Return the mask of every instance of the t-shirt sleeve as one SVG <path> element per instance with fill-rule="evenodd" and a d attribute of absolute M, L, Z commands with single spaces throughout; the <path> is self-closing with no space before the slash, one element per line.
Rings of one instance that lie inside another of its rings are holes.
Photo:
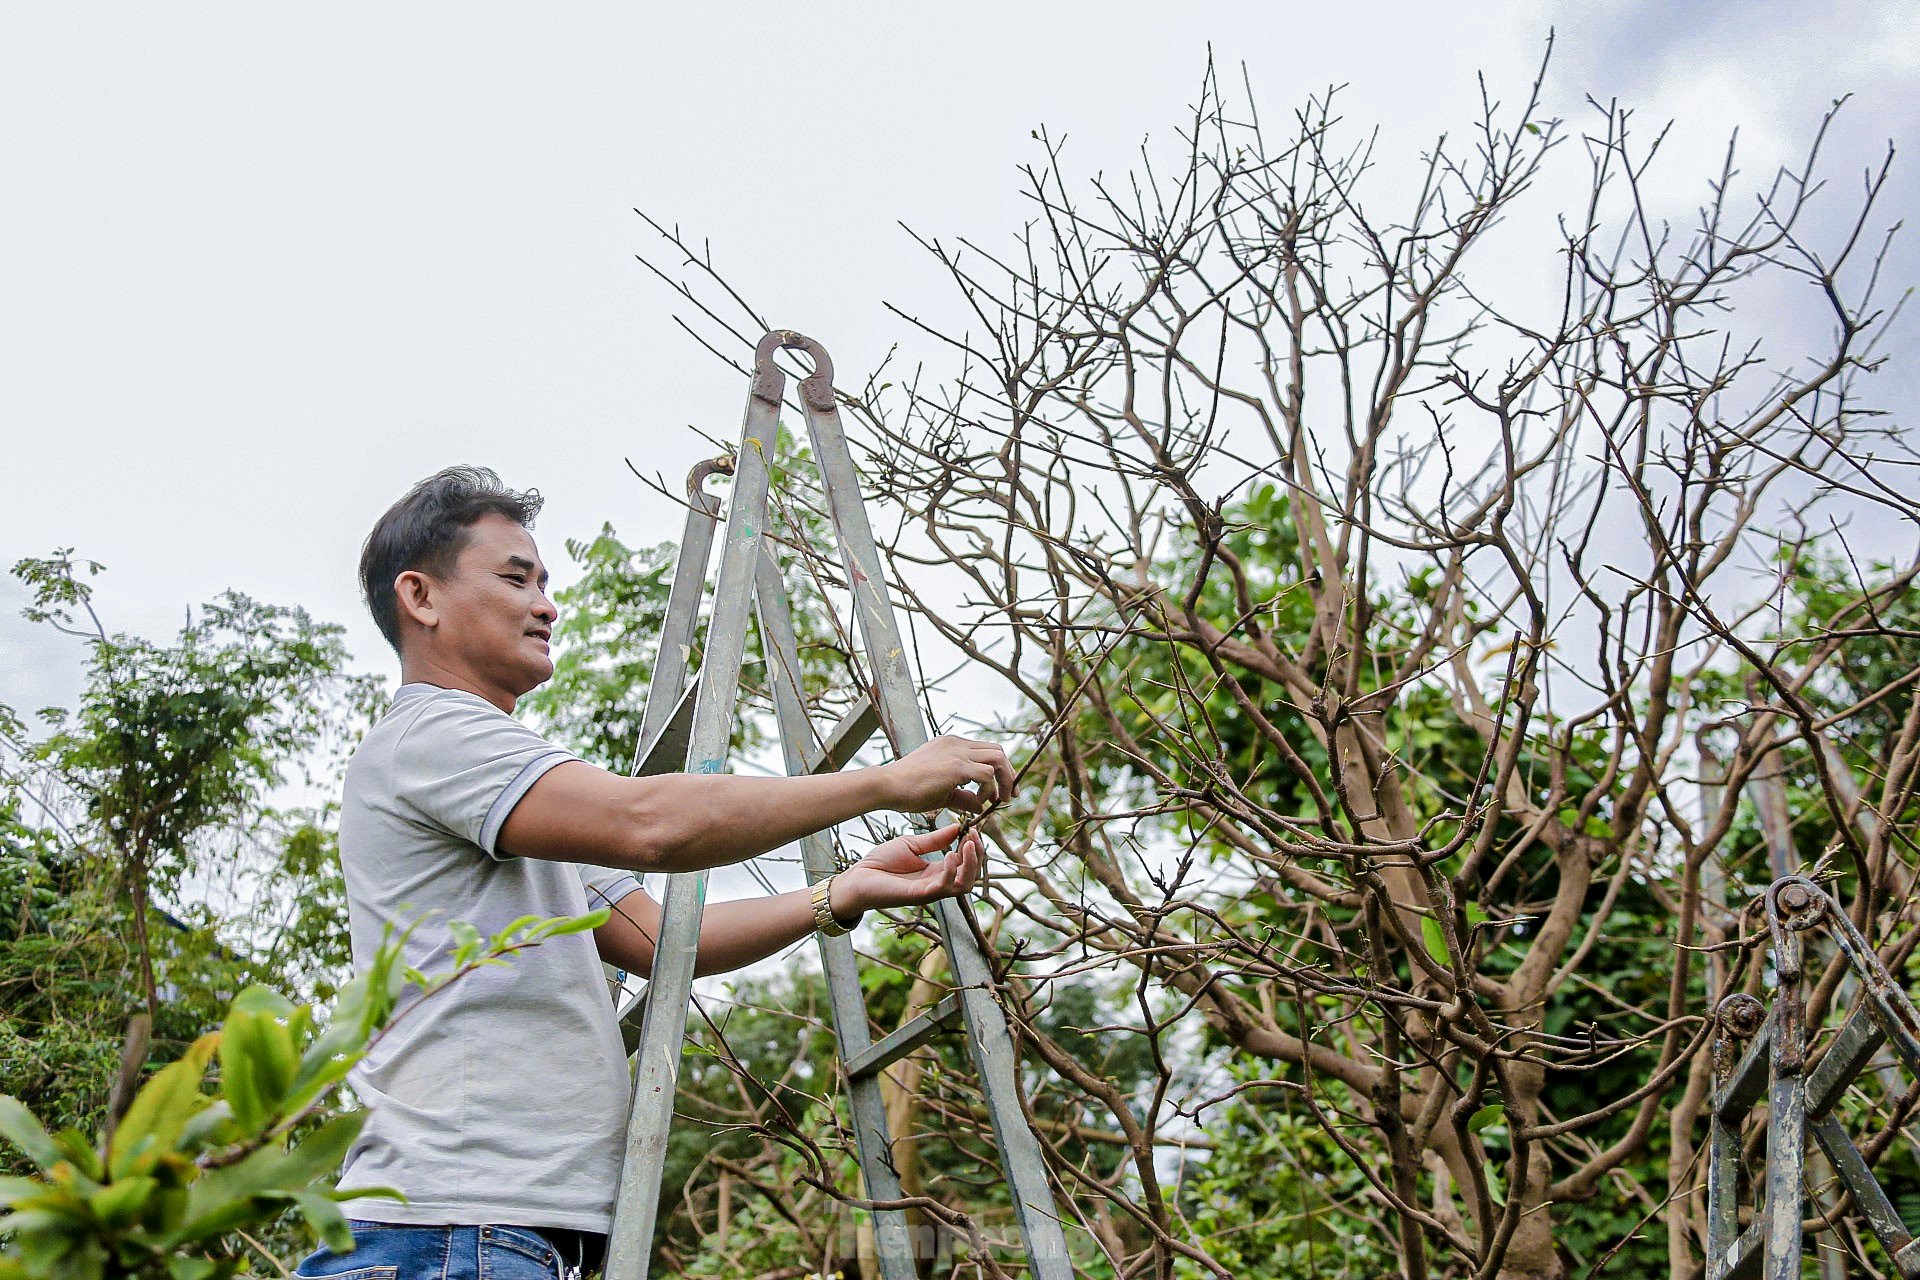
<path fill-rule="evenodd" d="M 592 911 L 615 905 L 625 896 L 642 888 L 632 872 L 589 864 L 573 864 L 585 890 L 588 910 Z"/>
<path fill-rule="evenodd" d="M 499 832 L 511 810 L 541 776 L 556 765 L 579 758 L 504 713 L 476 699 L 444 698 L 424 710 L 395 746 L 392 763 L 393 796 L 396 804 L 426 822 L 472 843 L 501 861 L 515 856 L 495 849 Z"/>

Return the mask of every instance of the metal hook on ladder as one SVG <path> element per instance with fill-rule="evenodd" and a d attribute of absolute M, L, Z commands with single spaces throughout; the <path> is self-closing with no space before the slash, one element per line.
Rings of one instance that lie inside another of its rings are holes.
<path fill-rule="evenodd" d="M 722 463 L 704 463 L 689 480 L 689 510 L 644 719 L 635 775 L 684 770 L 713 773 L 724 769 L 751 608 L 772 672 L 798 672 L 798 646 L 779 570 L 766 535 L 770 455 L 787 379 L 774 360 L 781 349 L 805 352 L 814 366 L 798 387 L 874 686 L 818 745 L 796 680 L 773 679 L 776 719 L 789 774 L 838 770 L 880 729 L 900 756 L 928 741 L 927 718 L 914 682 L 834 396 L 832 361 L 821 344 L 791 330 L 773 330 L 758 342 L 723 539 L 716 600 L 696 685 L 688 688 L 690 654 L 720 504 L 701 485 Z M 877 1043 L 871 1039 L 851 937 L 818 937 L 868 1200 L 901 1199 L 878 1075 L 959 1019 L 983 1090 L 1027 1258 L 1034 1280 L 1072 1280 L 1066 1243 L 1040 1145 L 1022 1109 L 1013 1042 L 968 904 L 950 897 L 934 909 L 956 984 L 955 992 Z M 669 876 L 651 980 L 643 997 L 625 1002 L 623 1016 L 642 1011 L 634 1063 L 634 1098 L 606 1266 L 606 1280 L 646 1280 L 690 999 L 707 873 L 700 871 Z M 871 1213 L 882 1280 L 915 1280 L 917 1251 L 902 1210 L 882 1208 Z M 835 870 L 831 836 L 822 832 L 801 842 L 810 882 Z"/>

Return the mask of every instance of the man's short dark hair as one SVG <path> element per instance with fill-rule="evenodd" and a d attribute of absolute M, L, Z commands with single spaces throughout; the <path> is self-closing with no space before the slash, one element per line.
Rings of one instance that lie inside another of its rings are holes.
<path fill-rule="evenodd" d="M 442 576 L 451 570 L 468 539 L 471 526 L 487 514 L 501 514 L 529 529 L 544 502 L 537 490 L 520 492 L 505 488 L 496 472 L 484 467 L 458 466 L 446 468 L 419 482 L 378 520 L 363 546 L 359 569 L 362 592 L 379 629 L 397 653 L 400 649 L 400 616 L 393 584 L 400 573 L 416 571 Z"/>

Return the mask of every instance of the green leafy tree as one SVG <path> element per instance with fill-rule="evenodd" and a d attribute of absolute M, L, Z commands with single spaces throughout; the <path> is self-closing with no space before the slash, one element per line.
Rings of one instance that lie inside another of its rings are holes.
<path fill-rule="evenodd" d="M 205 605 L 167 645 L 108 631 L 94 608 L 92 578 L 101 566 L 64 553 L 20 561 L 13 572 L 33 593 L 27 616 L 85 640 L 88 650 L 87 678 L 76 710 L 46 709 L 53 732 L 36 742 L 19 744 L 26 762 L 40 765 L 74 800 L 74 847 L 107 862 L 127 900 L 140 988 L 149 1017 L 160 1014 L 153 908 L 157 899 L 175 897 L 212 836 L 257 834 L 267 827 L 267 799 L 275 788 L 295 780 L 290 772 L 314 764 L 314 743 L 342 746 L 348 726 L 368 714 L 379 687 L 374 678 L 347 674 L 342 627 L 316 622 L 302 609 L 267 605 L 230 592 Z M 312 866 L 310 842 L 290 851 Z"/>

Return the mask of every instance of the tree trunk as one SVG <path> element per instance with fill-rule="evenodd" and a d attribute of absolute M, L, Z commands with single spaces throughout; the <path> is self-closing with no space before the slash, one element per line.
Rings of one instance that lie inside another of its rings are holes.
<path fill-rule="evenodd" d="M 1550 1160 L 1543 1142 L 1534 1142 L 1528 1154 L 1528 1175 L 1524 1190 L 1519 1193 L 1520 1215 L 1497 1273 L 1499 1280 L 1565 1280 L 1566 1273 L 1555 1244 L 1553 1214 L 1546 1201 L 1553 1180 Z M 1544 1072 L 1539 1066 L 1515 1062 L 1510 1068 L 1508 1077 L 1516 1095 L 1508 1104 L 1508 1113 L 1516 1124 L 1537 1124 L 1539 1096 L 1544 1084 Z M 1510 1198 L 1517 1189 L 1508 1187 Z"/>
<path fill-rule="evenodd" d="M 135 942 L 139 958 L 146 1013 L 150 1023 L 158 1018 L 157 985 L 154 972 L 148 923 L 148 897 L 144 855 L 136 851 L 128 860 L 127 871 L 130 893 L 132 899 Z"/>

